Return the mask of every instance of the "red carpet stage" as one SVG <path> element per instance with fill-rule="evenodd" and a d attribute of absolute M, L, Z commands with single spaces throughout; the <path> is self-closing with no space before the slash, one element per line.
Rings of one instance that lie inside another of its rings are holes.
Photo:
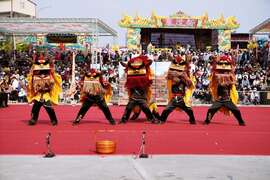
<path fill-rule="evenodd" d="M 37 126 L 28 126 L 27 122 L 30 117 L 31 105 L 10 105 L 8 108 L 0 109 L 0 154 L 41 154 L 46 150 L 45 141 L 45 137 L 48 132 L 52 132 L 52 148 L 56 154 L 95 154 L 95 141 L 103 139 L 115 140 L 117 143 L 117 150 L 116 154 L 132 154 L 138 152 L 140 145 L 142 132 L 146 130 L 146 151 L 150 154 L 227 154 L 250 155 L 270 155 L 270 107 L 241 107 L 242 116 L 246 122 L 247 126 L 243 127 L 239 126 L 233 116 L 229 117 L 225 117 L 220 113 L 216 114 L 212 122 L 209 126 L 202 125 L 204 119 L 207 111 L 207 107 L 194 107 L 195 117 L 197 121 L 197 125 L 189 125 L 186 113 L 175 111 L 170 115 L 166 124 L 160 125 L 151 124 L 144 121 L 144 115 L 141 115 L 141 119 L 124 124 L 113 126 L 109 125 L 101 111 L 96 107 L 91 108 L 85 117 L 78 126 L 72 126 L 71 123 L 74 119 L 80 107 L 80 106 L 61 105 L 56 107 L 56 113 L 60 124 L 56 127 L 51 126 L 49 119 L 44 109 L 41 110 L 39 120 Z M 114 118 L 119 121 L 124 111 L 124 107 L 114 106 L 110 106 Z M 159 108 L 160 112 L 164 108 Z"/>

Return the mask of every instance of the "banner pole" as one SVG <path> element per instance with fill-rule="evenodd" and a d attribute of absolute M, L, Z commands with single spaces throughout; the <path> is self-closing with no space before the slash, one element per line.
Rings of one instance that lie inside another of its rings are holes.
<path fill-rule="evenodd" d="M 73 50 L 72 55 L 72 75 L 71 84 L 73 85 L 75 82 L 75 53 Z"/>

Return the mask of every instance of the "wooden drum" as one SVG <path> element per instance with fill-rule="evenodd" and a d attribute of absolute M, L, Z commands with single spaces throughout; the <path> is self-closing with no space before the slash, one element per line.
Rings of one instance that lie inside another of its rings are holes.
<path fill-rule="evenodd" d="M 108 140 L 99 140 L 101 141 L 97 141 L 96 144 L 96 152 L 100 154 L 111 154 L 115 153 L 116 149 L 116 142 Z"/>

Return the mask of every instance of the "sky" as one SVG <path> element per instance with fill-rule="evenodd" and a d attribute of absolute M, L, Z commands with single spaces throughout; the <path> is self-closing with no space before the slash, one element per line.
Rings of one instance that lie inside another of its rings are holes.
<path fill-rule="evenodd" d="M 63 18 L 98 18 L 107 24 L 118 32 L 118 38 L 117 43 L 120 45 L 125 45 L 126 29 L 118 26 L 118 22 L 124 14 L 134 16 L 137 14 L 141 16 L 148 17 L 150 16 L 152 11 L 156 11 L 158 15 L 168 16 L 180 10 L 191 16 L 197 16 L 201 15 L 205 12 L 208 12 L 209 18 L 218 18 L 222 13 L 225 18 L 229 16 L 235 16 L 240 24 L 240 28 L 238 28 L 236 32 L 248 32 L 249 30 L 270 17 L 270 0 L 34 0 L 37 4 L 37 17 L 44 18 L 48 17 Z M 112 41 L 112 39 L 108 39 L 108 41 Z"/>

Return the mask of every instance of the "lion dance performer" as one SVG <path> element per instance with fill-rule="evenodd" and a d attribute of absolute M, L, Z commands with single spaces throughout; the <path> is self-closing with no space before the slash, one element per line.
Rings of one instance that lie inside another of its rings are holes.
<path fill-rule="evenodd" d="M 214 57 L 212 69 L 212 74 L 210 78 L 210 85 L 209 85 L 212 96 L 214 101 L 212 105 L 208 110 L 205 122 L 203 123 L 208 124 L 209 124 L 211 120 L 215 113 L 219 110 L 224 113 L 224 114 L 229 115 L 231 111 L 238 121 L 239 125 L 241 126 L 245 126 L 245 122 L 243 120 L 241 116 L 240 110 L 238 109 L 236 105 L 238 101 L 238 94 L 236 90 L 236 85 L 235 87 L 236 81 L 234 72 L 235 68 L 235 64 L 231 56 L 227 55 L 224 55 L 220 56 Z"/>
<path fill-rule="evenodd" d="M 152 62 L 153 61 L 149 60 L 147 56 L 140 55 L 140 56 L 130 59 L 127 64 L 126 64 L 122 62 L 121 64 L 125 67 L 125 71 L 127 74 L 127 78 L 125 86 L 127 88 L 129 99 L 128 103 L 125 110 L 124 114 L 121 119 L 120 123 L 126 123 L 128 120 L 132 111 L 138 115 L 140 110 L 142 110 L 145 114 L 148 120 L 152 122 L 153 123 L 158 123 L 158 120 L 154 118 L 154 117 L 149 108 L 148 103 L 150 99 L 151 95 L 151 92 L 152 78 L 150 66 Z"/>
<path fill-rule="evenodd" d="M 184 54 L 183 56 L 180 55 L 175 55 L 172 60 L 171 64 L 168 71 L 167 78 L 168 94 L 169 102 L 165 109 L 163 111 L 160 118 L 163 123 L 166 122 L 167 118 L 172 111 L 176 108 L 182 109 L 182 110 L 186 112 L 189 117 L 189 120 L 190 124 L 196 124 L 196 123 L 193 111 L 191 107 L 191 98 L 194 88 L 194 81 L 192 77 L 189 72 L 190 66 L 189 67 L 189 62 Z"/>
<path fill-rule="evenodd" d="M 35 125 L 38 119 L 40 108 L 43 106 L 46 110 L 50 118 L 52 124 L 54 127 L 58 123 L 56 115 L 52 105 L 57 105 L 59 96 L 62 90 L 61 85 L 62 80 L 60 75 L 55 72 L 53 63 L 49 59 L 48 57 L 44 57 L 42 53 L 33 56 L 34 62 L 28 75 L 27 79 L 28 83 L 27 90 L 27 98 L 29 103 L 34 103 L 32 110 L 31 116 L 31 120 L 27 123 L 30 125 Z"/>
<path fill-rule="evenodd" d="M 110 84 L 103 79 L 101 72 L 98 71 L 94 69 L 90 69 L 90 71 L 86 73 L 84 77 L 82 82 L 81 95 L 81 100 L 83 103 L 81 108 L 78 113 L 76 118 L 73 122 L 73 126 L 79 124 L 81 120 L 85 115 L 91 106 L 95 104 L 102 110 L 107 119 L 111 125 L 115 125 L 115 122 L 107 105 L 107 102 L 109 102 L 112 95 L 112 88 Z"/>

